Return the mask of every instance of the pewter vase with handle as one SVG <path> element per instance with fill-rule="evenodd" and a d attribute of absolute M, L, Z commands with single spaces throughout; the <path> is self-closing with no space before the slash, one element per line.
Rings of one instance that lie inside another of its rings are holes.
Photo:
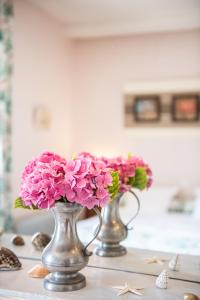
<path fill-rule="evenodd" d="M 137 202 L 137 210 L 133 217 L 125 225 L 121 219 L 119 211 L 119 206 L 120 200 L 124 193 L 118 193 L 115 199 L 111 200 L 102 210 L 102 225 L 99 233 L 97 238 L 100 242 L 98 246 L 96 247 L 94 251 L 96 255 L 106 257 L 115 257 L 125 255 L 127 252 L 126 248 L 119 243 L 126 239 L 128 234 L 128 230 L 133 229 L 128 227 L 128 226 L 135 218 L 138 214 L 140 209 L 140 202 L 138 197 L 133 191 L 129 191 L 135 198 Z"/>
<path fill-rule="evenodd" d="M 85 246 L 83 244 L 80 240 L 77 233 L 77 227 L 76 225 L 78 217 L 83 209 L 83 207 L 76 203 L 67 203 L 57 202 L 55 206 L 52 210 L 55 221 L 55 227 L 52 239 L 51 241 L 44 250 L 42 254 L 42 263 L 51 273 L 44 278 L 44 286 L 47 290 L 60 292 L 65 291 L 73 291 L 85 287 L 86 283 L 85 276 L 78 272 L 88 264 L 89 257 L 92 253 L 87 250 L 87 248 L 97 236 L 101 226 L 101 214 L 97 208 L 94 209 L 99 217 L 100 223 L 97 232 L 91 241 Z"/>

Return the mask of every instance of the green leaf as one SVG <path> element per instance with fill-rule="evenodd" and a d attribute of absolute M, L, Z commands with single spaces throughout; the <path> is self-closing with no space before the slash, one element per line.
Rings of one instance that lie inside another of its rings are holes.
<path fill-rule="evenodd" d="M 141 168 L 137 168 L 135 172 L 134 181 L 132 181 L 132 186 L 139 189 L 140 190 L 144 190 L 147 186 L 147 182 L 148 180 L 146 170 L 144 168 L 140 167 Z"/>
<path fill-rule="evenodd" d="M 135 177 L 129 177 L 128 181 L 128 185 L 129 185 L 133 186 L 135 182 Z"/>
<path fill-rule="evenodd" d="M 29 209 L 37 210 L 38 208 L 36 206 L 32 205 L 33 206 L 28 206 L 24 205 L 22 198 L 20 198 L 20 197 L 16 199 L 14 204 L 14 208 L 18 208 Z"/>
<path fill-rule="evenodd" d="M 112 199 L 117 195 L 119 188 L 119 177 L 118 172 L 111 172 L 112 180 L 112 185 L 108 187 L 108 190 L 110 195 Z"/>

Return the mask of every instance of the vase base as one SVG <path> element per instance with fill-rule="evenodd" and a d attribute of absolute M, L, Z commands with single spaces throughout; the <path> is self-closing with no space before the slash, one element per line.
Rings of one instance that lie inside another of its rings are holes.
<path fill-rule="evenodd" d="M 76 273 L 78 274 L 74 277 L 69 278 L 71 277 L 66 276 L 66 278 L 64 281 L 64 277 L 59 281 L 60 280 L 55 280 L 55 277 L 52 272 L 49 275 L 48 274 L 44 280 L 44 288 L 50 291 L 61 292 L 73 291 L 81 289 L 85 287 L 86 285 L 86 281 L 85 276 L 80 273 Z"/>
<path fill-rule="evenodd" d="M 95 254 L 102 257 L 115 257 L 122 256 L 127 254 L 127 251 L 125 247 L 121 245 L 117 244 L 111 245 L 103 244 L 105 245 L 99 245 L 94 251 Z"/>

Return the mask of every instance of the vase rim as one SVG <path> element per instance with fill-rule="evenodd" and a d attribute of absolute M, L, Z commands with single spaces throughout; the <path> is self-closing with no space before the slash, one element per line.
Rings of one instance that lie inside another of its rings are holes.
<path fill-rule="evenodd" d="M 59 201 L 55 202 L 55 206 L 52 208 L 60 208 L 58 207 L 67 208 L 82 208 L 84 207 L 80 204 L 75 202 L 57 202 Z"/>

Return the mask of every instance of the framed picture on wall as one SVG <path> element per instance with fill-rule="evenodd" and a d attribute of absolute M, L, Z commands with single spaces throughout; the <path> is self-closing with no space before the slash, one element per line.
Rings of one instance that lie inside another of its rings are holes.
<path fill-rule="evenodd" d="M 172 97 L 172 120 L 178 122 L 191 122 L 198 121 L 199 119 L 199 110 L 200 100 L 198 95 L 176 95 Z"/>
<path fill-rule="evenodd" d="M 133 112 L 134 118 L 136 122 L 156 122 L 160 120 L 161 107 L 160 103 L 160 99 L 158 96 L 154 96 L 150 95 L 151 96 L 144 95 L 146 96 L 140 96 L 136 97 L 134 103 L 133 108 Z"/>

